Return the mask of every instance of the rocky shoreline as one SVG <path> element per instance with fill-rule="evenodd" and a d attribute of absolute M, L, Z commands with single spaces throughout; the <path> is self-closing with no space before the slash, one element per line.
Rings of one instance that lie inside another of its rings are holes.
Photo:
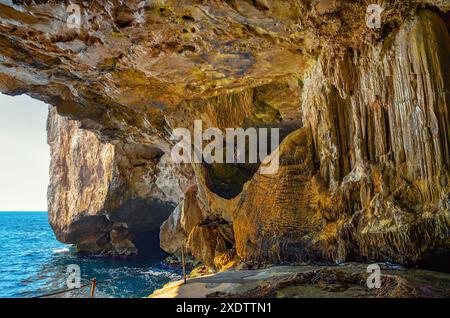
<path fill-rule="evenodd" d="M 401 267 L 381 264 L 381 285 L 379 289 L 375 288 L 371 289 L 367 288 L 367 280 L 369 276 L 367 272 L 367 264 L 358 264 L 354 263 L 337 266 L 278 266 L 257 270 L 244 270 L 238 271 L 232 270 L 188 279 L 185 286 L 182 280 L 167 284 L 163 288 L 155 291 L 149 298 L 304 298 L 450 298 L 450 274 L 421 270 L 406 269 Z"/>

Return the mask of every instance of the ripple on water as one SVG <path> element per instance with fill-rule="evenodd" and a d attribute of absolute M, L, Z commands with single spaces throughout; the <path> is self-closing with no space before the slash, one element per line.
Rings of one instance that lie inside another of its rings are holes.
<path fill-rule="evenodd" d="M 138 259 L 129 261 L 123 260 L 110 260 L 99 257 L 79 257 L 74 255 L 72 247 L 61 243 L 56 240 L 48 222 L 47 213 L 10 212 L 12 213 L 0 213 L 0 249 L 2 253 L 0 260 L 0 297 L 35 297 L 56 290 L 67 289 L 65 284 L 67 277 L 66 269 L 69 264 L 77 264 L 81 267 L 82 284 L 95 277 L 99 282 L 96 292 L 96 297 L 143 297 L 149 295 L 156 289 L 160 288 L 167 282 L 181 278 L 180 273 L 161 264 L 160 260 Z M 68 293 L 63 297 L 88 297 L 88 289 Z"/>

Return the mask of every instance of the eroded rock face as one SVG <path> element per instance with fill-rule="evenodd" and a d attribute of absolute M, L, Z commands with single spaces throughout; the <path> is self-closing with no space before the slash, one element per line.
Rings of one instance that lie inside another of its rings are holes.
<path fill-rule="evenodd" d="M 59 239 L 77 244 L 81 250 L 118 254 L 137 253 L 140 234 L 152 232 L 162 224 L 160 235 L 162 249 L 176 254 L 183 242 L 194 256 L 217 270 L 242 261 L 252 265 L 317 261 L 380 260 L 412 264 L 449 256 L 450 198 L 449 170 L 450 158 L 450 18 L 448 1 L 390 1 L 384 5 L 381 29 L 369 29 L 366 24 L 367 4 L 363 1 L 171 1 L 97 1 L 79 3 L 84 13 L 80 30 L 67 28 L 66 2 L 0 2 L 0 90 L 11 95 L 25 93 L 54 105 L 49 121 L 49 142 L 52 147 L 51 185 L 49 191 L 50 221 Z M 281 128 L 280 169 L 274 176 L 261 175 L 258 165 L 175 165 L 170 162 L 171 130 L 180 127 L 192 129 L 195 119 L 202 119 L 204 128 L 273 127 Z M 56 112 L 75 121 L 61 118 Z"/>
<path fill-rule="evenodd" d="M 404 263 L 417 261 L 433 249 L 448 248 L 448 197 L 449 137 L 450 37 L 444 21 L 436 14 L 430 11 L 419 11 L 416 17 L 407 21 L 393 38 L 390 48 L 380 46 L 375 48 L 364 58 L 351 53 L 335 58 L 333 70 L 320 62 L 305 82 L 302 109 L 304 116 L 313 132 L 316 150 L 321 164 L 318 177 L 331 189 L 330 195 L 341 204 L 334 221 L 338 228 L 344 220 L 343 231 L 339 236 L 335 258 L 341 260 L 352 258 L 380 259 L 385 258 Z"/>
<path fill-rule="evenodd" d="M 64 242 L 76 244 L 79 251 L 90 253 L 102 253 L 114 256 L 126 256 L 138 253 L 138 246 L 141 252 L 158 252 L 158 243 L 159 227 L 168 217 L 184 192 L 189 183 L 189 171 L 182 172 L 168 162 L 159 149 L 149 146 L 124 144 L 120 142 L 113 144 L 100 141 L 94 133 L 79 128 L 79 122 L 65 119 L 56 113 L 56 109 L 50 109 L 48 121 L 48 139 L 51 149 L 51 178 L 48 193 L 49 219 L 58 239 Z M 177 180 L 173 179 L 175 173 Z"/>
<path fill-rule="evenodd" d="M 309 158 L 301 155 L 300 166 L 293 166 L 293 173 L 283 166 L 273 179 L 255 177 L 242 195 L 242 206 L 238 206 L 234 222 L 237 252 L 242 259 L 257 263 L 327 259 L 335 261 L 383 259 L 405 264 L 412 264 L 435 253 L 448 253 L 449 199 L 448 169 L 449 129 L 449 73 L 450 39 L 446 25 L 439 15 L 430 11 L 419 11 L 416 17 L 406 22 L 393 39 L 389 49 L 380 45 L 360 59 L 355 51 L 336 56 L 324 55 L 304 80 L 302 99 L 303 125 L 312 131 L 312 138 L 290 136 L 280 148 L 282 156 L 290 154 L 285 149 L 290 138 L 305 143 L 302 150 L 290 149 L 291 154 L 316 154 L 319 164 L 317 173 Z M 312 146 L 315 150 L 304 150 Z"/>
<path fill-rule="evenodd" d="M 314 173 L 314 153 L 312 147 L 312 138 L 309 128 L 302 128 L 289 135 L 280 146 L 280 168 L 275 175 L 265 175 L 258 173 L 248 184 L 237 207 L 233 220 L 237 251 L 243 260 L 249 263 L 267 264 L 312 260 L 316 258 L 313 252 L 312 241 L 317 234 L 321 220 L 315 217 L 311 204 L 311 178 Z"/>
<path fill-rule="evenodd" d="M 77 122 L 70 121 L 58 115 L 54 109 L 50 109 L 47 126 L 48 136 L 48 142 L 50 146 L 52 155 L 51 164 L 51 180 L 48 190 L 49 221 L 56 235 L 61 241 L 69 243 L 76 242 L 81 245 L 83 250 L 92 251 L 100 249 L 110 242 L 109 238 L 106 242 L 100 241 L 104 236 L 108 236 L 112 228 L 112 224 L 105 215 L 101 214 L 107 198 L 109 185 L 112 180 L 112 170 L 115 152 L 113 145 L 101 143 L 94 134 L 85 131 L 79 130 Z"/>

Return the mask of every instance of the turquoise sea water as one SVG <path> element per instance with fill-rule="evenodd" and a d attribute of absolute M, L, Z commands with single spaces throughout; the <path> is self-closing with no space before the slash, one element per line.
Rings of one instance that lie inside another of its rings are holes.
<path fill-rule="evenodd" d="M 139 259 L 131 260 L 114 260 L 97 257 L 81 257 L 73 254 L 72 247 L 61 243 L 57 241 L 48 223 L 46 212 L 0 212 L 0 297 L 35 297 L 51 292 L 67 289 L 66 282 L 68 276 L 66 267 L 71 264 L 78 264 L 81 270 L 82 285 L 95 277 L 99 282 L 96 292 L 96 297 L 145 297 L 167 282 L 181 278 L 179 271 L 163 265 L 160 260 Z M 83 289 L 60 295 L 59 297 L 87 297 L 90 288 Z"/>

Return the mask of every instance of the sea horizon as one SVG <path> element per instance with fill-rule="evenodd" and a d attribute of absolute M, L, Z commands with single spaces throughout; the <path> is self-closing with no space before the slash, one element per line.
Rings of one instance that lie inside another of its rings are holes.
<path fill-rule="evenodd" d="M 48 211 L 31 210 L 0 210 L 0 213 L 48 213 Z"/>

